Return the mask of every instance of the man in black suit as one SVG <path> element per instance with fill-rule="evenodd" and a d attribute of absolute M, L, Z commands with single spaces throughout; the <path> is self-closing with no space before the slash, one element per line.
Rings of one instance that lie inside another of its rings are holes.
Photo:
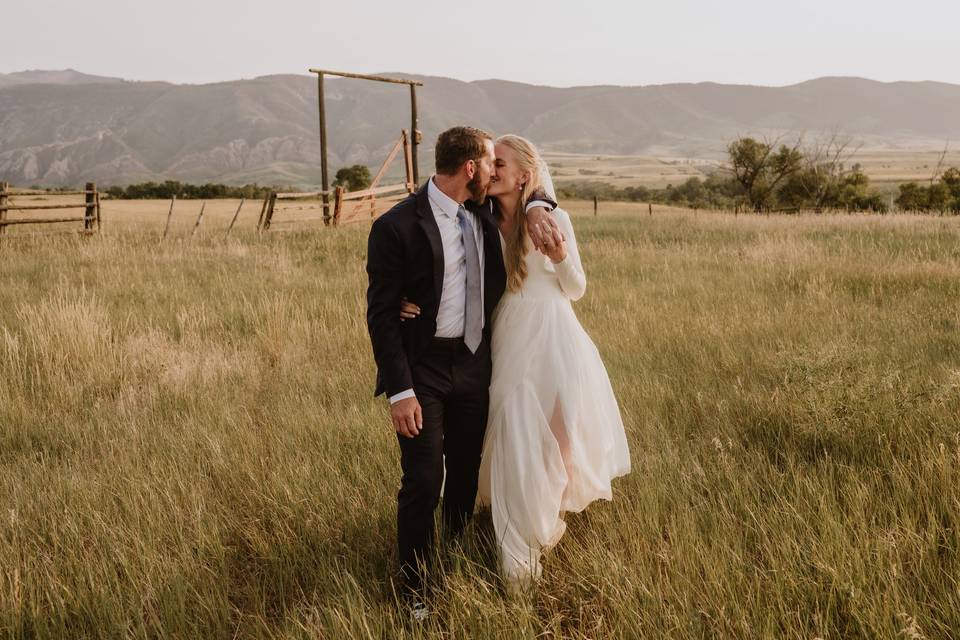
<path fill-rule="evenodd" d="M 403 474 L 398 499 L 398 541 L 401 578 L 406 594 L 421 594 L 423 565 L 433 540 L 435 510 L 444 486 L 443 527 L 450 536 L 459 535 L 473 512 L 484 431 L 487 418 L 491 363 L 490 359 L 491 315 L 505 289 L 506 279 L 493 200 L 486 200 L 486 191 L 496 172 L 493 140 L 488 133 L 469 127 L 455 127 L 440 134 L 436 146 L 436 174 L 423 186 L 374 222 L 368 240 L 367 322 L 378 370 L 375 396 L 384 393 L 389 397 L 391 418 L 398 436 Z M 540 227 L 556 228 L 541 202 L 528 204 L 528 222 L 533 238 Z M 400 299 L 415 301 L 422 311 L 418 316 L 400 323 Z M 541 193 L 535 199 L 556 206 Z"/>

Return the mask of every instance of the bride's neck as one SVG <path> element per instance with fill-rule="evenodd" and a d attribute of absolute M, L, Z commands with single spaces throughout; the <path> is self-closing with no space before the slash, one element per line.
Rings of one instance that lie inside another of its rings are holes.
<path fill-rule="evenodd" d="M 501 219 L 505 224 L 514 225 L 520 193 L 516 191 L 496 196 L 498 203 Z"/>

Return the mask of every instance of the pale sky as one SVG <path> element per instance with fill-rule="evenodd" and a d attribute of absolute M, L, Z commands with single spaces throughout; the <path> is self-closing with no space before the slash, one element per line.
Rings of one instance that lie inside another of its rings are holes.
<path fill-rule="evenodd" d="M 826 75 L 860 76 L 878 80 L 934 80 L 960 84 L 960 3 L 956 0 L 868 1 L 860 0 L 762 0 L 556 1 L 535 0 L 439 1 L 368 0 L 364 2 L 283 0 L 166 0 L 162 2 L 14 0 L 5 4 L 0 49 L 0 73 L 31 69 L 69 69 L 129 79 L 200 83 L 280 73 L 305 73 L 310 66 L 365 73 L 398 72 L 445 76 L 465 80 L 497 78 L 555 86 L 606 84 L 637 85 L 701 81 L 782 86 Z"/>

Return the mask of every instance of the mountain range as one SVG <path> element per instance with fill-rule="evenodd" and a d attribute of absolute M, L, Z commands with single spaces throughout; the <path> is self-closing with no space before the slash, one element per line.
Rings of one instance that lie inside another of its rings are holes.
<path fill-rule="evenodd" d="M 0 179 L 14 184 L 60 186 L 92 181 L 105 185 L 168 179 L 190 182 L 258 183 L 309 186 L 319 183 L 320 150 L 315 76 L 279 75 L 199 85 L 127 81 L 73 71 L 37 71 L 0 74 Z M 868 149 L 902 150 L 937 149 L 960 135 L 960 85 L 932 82 L 881 82 L 849 77 L 825 77 L 782 88 L 711 83 L 557 88 L 496 80 L 468 81 L 385 72 L 425 83 L 418 91 L 421 132 L 421 174 L 430 173 L 434 137 L 446 127 L 465 122 L 498 133 L 520 133 L 551 152 L 720 159 L 729 140 L 741 135 L 819 137 L 837 133 Z M 376 169 L 409 121 L 409 93 L 405 86 L 328 77 L 326 106 L 331 172 L 346 164 L 365 163 Z"/>

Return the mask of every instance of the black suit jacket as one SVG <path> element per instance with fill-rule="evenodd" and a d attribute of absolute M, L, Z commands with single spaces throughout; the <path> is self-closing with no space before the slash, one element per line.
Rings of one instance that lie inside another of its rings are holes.
<path fill-rule="evenodd" d="M 444 259 L 441 235 L 430 204 L 426 182 L 418 191 L 397 204 L 373 223 L 368 240 L 367 272 L 368 276 L 367 303 L 367 323 L 377 367 L 375 396 L 385 392 L 389 396 L 413 387 L 411 369 L 436 333 L 436 324 L 444 274 Z M 484 336 L 489 342 L 491 329 L 491 316 L 505 289 L 506 275 L 500 245 L 494 200 L 489 199 L 483 204 L 466 203 L 471 211 L 479 217 L 484 247 Z M 399 308 L 403 296 L 414 302 L 421 308 L 420 316 L 400 323 Z M 542 192 L 532 198 L 551 202 Z"/>

